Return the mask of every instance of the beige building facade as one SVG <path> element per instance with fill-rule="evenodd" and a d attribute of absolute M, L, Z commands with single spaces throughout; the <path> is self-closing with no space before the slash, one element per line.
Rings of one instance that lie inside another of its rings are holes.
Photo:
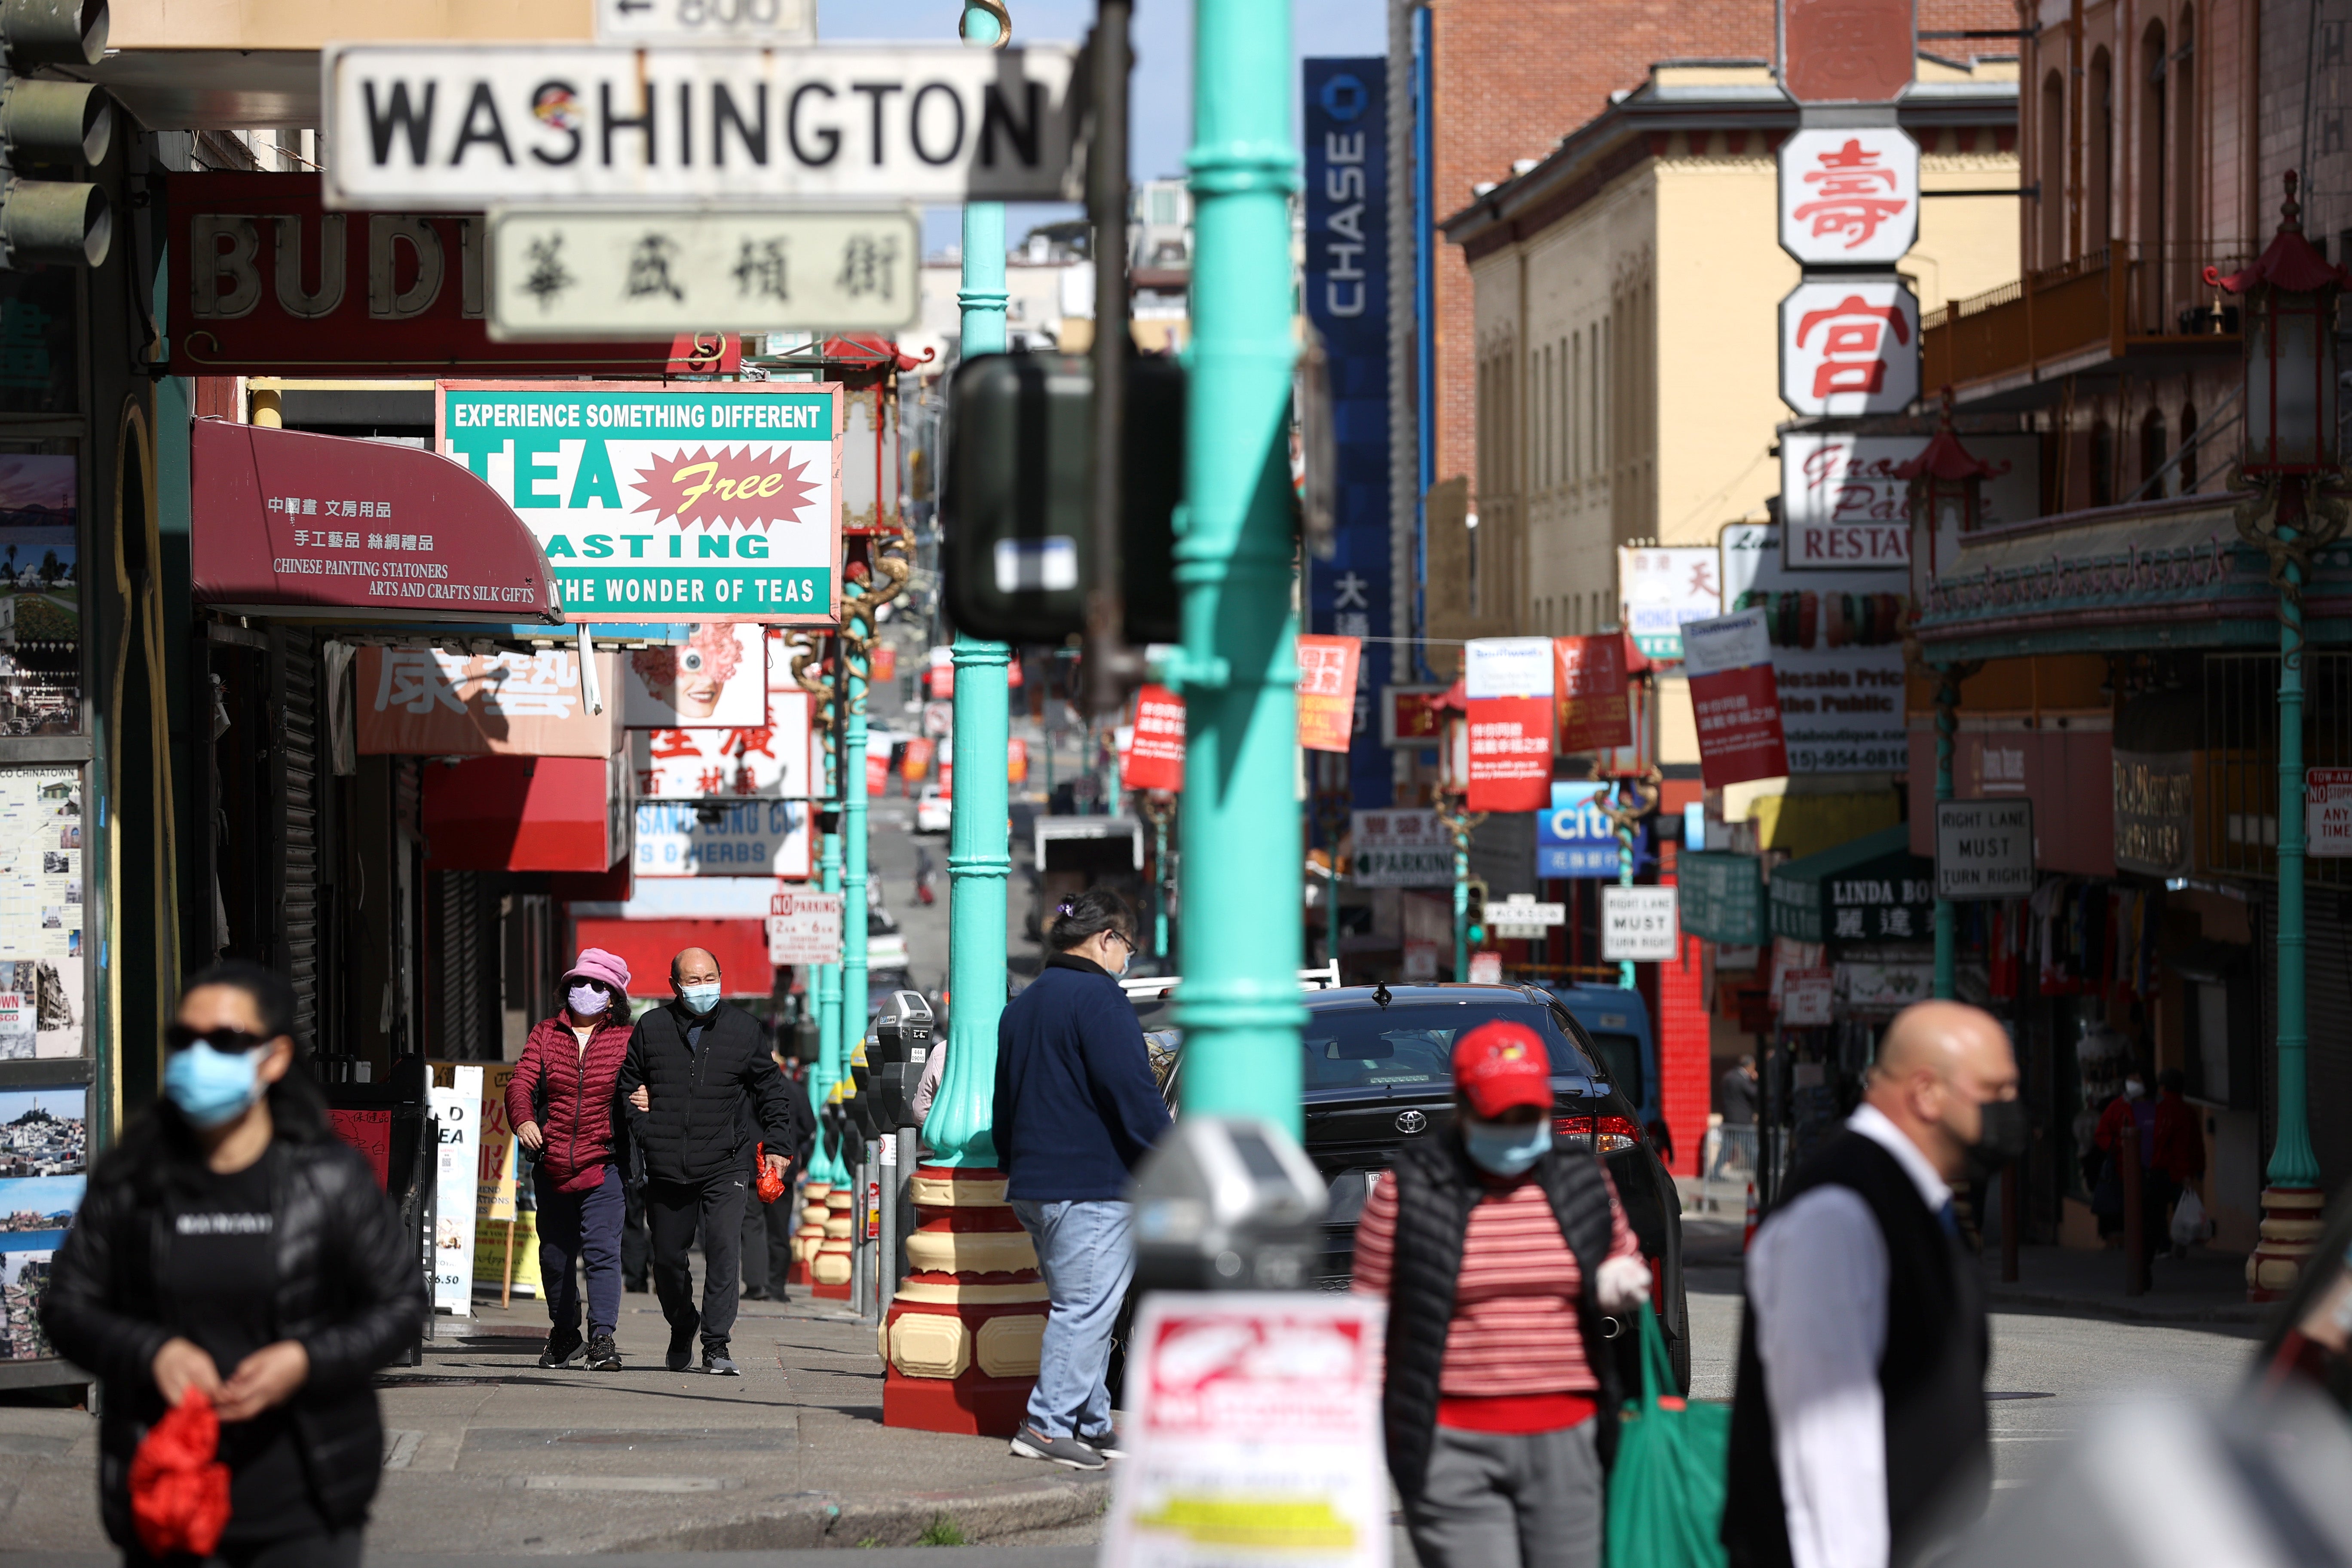
<path fill-rule="evenodd" d="M 1777 243 L 1775 146 L 1796 124 L 1796 112 L 1764 64 L 1657 65 L 1643 86 L 1444 224 L 1468 257 L 1475 292 L 1476 426 L 1475 549 L 1447 548 L 1434 534 L 1449 520 L 1431 507 L 1432 624 L 1476 622 L 1476 634 L 1580 635 L 1619 623 L 1616 548 L 1638 542 L 1711 546 L 1724 522 L 1761 517 L 1780 487 L 1776 429 L 1792 417 L 1779 395 L 1777 308 L 1801 274 Z M 1920 239 L 1901 265 L 1925 311 L 2014 277 L 2019 240 L 2016 198 L 1934 192 L 2010 192 L 2017 186 L 2015 68 L 1982 59 L 1971 71 L 1926 58 L 1901 120 L 1923 148 Z M 1459 581 L 1443 580 L 1438 564 L 1459 562 Z"/>

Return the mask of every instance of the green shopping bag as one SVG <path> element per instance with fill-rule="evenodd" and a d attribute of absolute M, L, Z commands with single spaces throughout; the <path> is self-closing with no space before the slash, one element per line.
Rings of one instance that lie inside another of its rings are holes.
<path fill-rule="evenodd" d="M 1643 1381 L 1639 1400 L 1625 1404 L 1607 1502 L 1606 1568 L 1724 1568 L 1727 1558 L 1719 1538 L 1726 1491 L 1730 1410 L 1723 1405 L 1688 1403 L 1677 1394 L 1662 1331 L 1653 1311 L 1639 1311 Z"/>

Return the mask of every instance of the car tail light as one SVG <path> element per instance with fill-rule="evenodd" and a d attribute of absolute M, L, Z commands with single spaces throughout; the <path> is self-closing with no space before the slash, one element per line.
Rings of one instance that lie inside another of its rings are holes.
<path fill-rule="evenodd" d="M 1554 1126 L 1556 1135 L 1574 1142 L 1580 1146 L 1605 1154 L 1634 1147 L 1643 1141 L 1640 1129 L 1629 1119 L 1614 1115 L 1557 1118 Z"/>

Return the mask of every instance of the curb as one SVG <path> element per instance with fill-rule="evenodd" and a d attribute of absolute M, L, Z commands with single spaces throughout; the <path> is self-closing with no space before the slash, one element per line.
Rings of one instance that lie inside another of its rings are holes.
<path fill-rule="evenodd" d="M 1023 1532 L 1083 1524 L 1105 1512 L 1109 1501 L 1109 1480 L 1053 1479 L 975 1491 L 909 1493 L 886 1499 L 845 1500 L 833 1494 L 811 1494 L 784 1507 L 768 1509 L 733 1520 L 676 1527 L 597 1549 L 605 1552 L 657 1551 L 784 1550 L 861 1545 L 909 1546 L 941 1516 L 952 1521 L 972 1545 Z"/>
<path fill-rule="evenodd" d="M 2021 1290 L 1993 1289 L 1987 1293 L 1989 1306 L 2031 1307 L 2072 1316 L 2099 1318 L 2147 1325 L 2191 1327 L 2210 1324 L 2259 1327 L 2268 1319 L 2268 1310 L 2256 1304 L 2196 1306 L 2154 1310 L 2126 1303 Z"/>

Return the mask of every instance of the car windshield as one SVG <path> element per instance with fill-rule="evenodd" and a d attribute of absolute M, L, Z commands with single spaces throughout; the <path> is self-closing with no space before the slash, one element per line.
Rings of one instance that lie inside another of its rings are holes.
<path fill-rule="evenodd" d="M 1311 1011 L 1302 1037 L 1306 1089 L 1335 1089 L 1387 1088 L 1424 1089 L 1451 1084 L 1453 1044 L 1461 1033 L 1503 1015 L 1537 1029 L 1552 1053 L 1554 1075 L 1591 1071 L 1590 1063 L 1544 1011 L 1524 1007 L 1503 1010 L 1457 1005 Z"/>

